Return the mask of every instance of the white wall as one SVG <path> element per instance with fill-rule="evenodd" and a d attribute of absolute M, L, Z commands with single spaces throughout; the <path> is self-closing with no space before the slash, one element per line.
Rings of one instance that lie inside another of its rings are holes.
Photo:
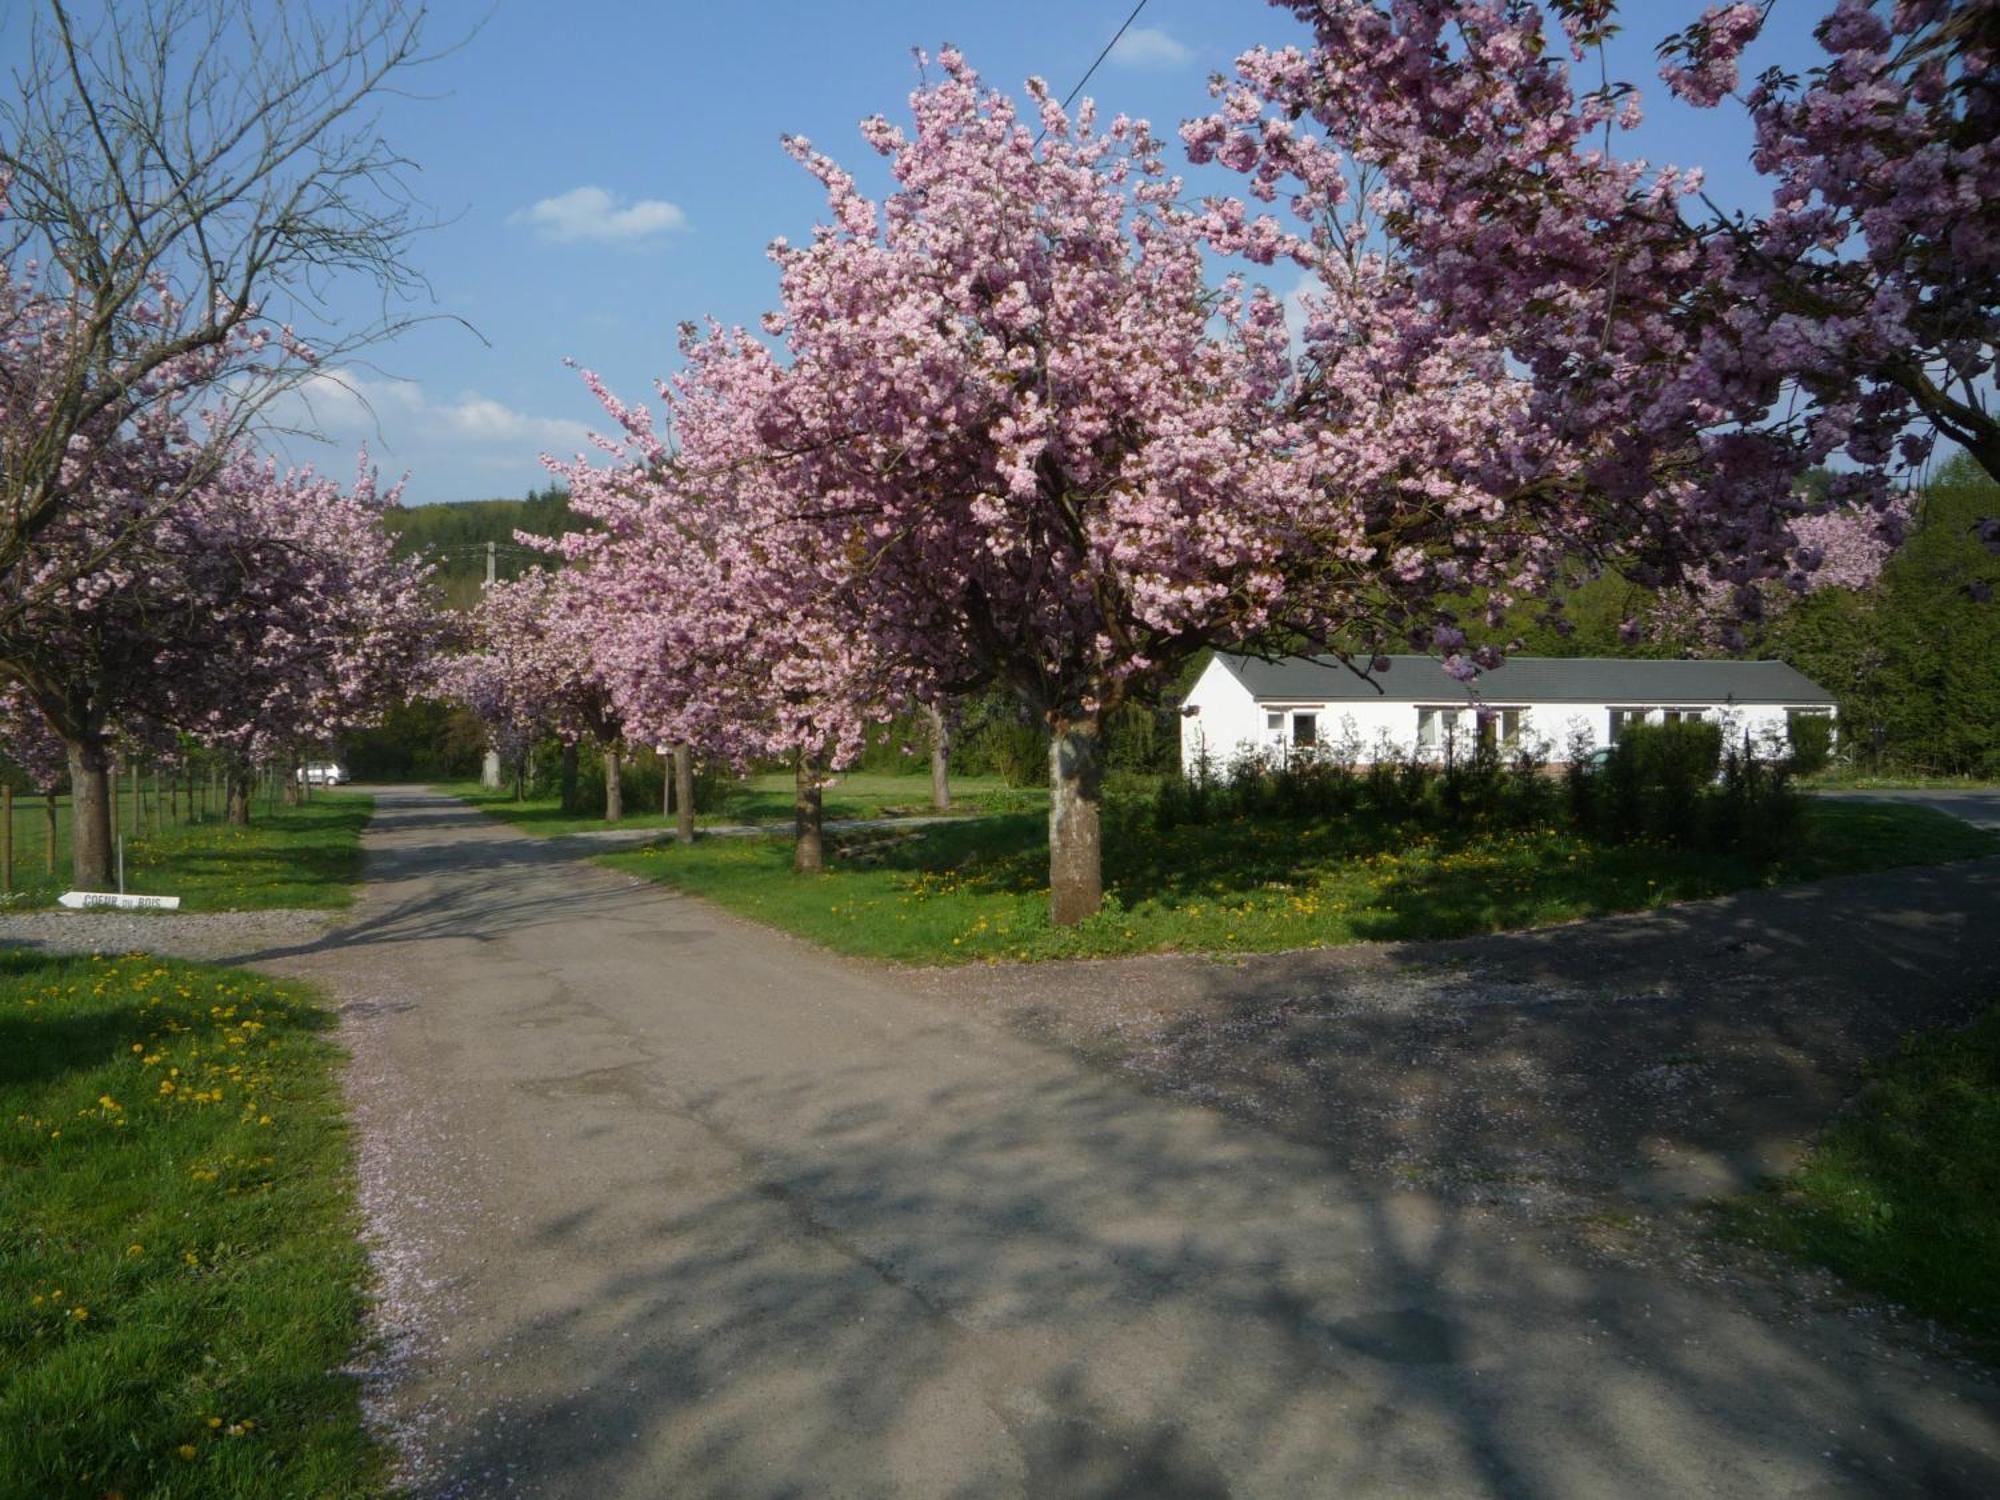
<path fill-rule="evenodd" d="M 1351 731 L 1360 743 L 1360 760 L 1371 760 L 1385 735 L 1400 756 L 1417 749 L 1418 702 L 1381 699 L 1313 703 L 1302 700 L 1258 702 L 1232 673 L 1217 660 L 1211 662 L 1184 701 L 1184 708 L 1198 710 L 1181 718 L 1182 768 L 1192 774 L 1205 751 L 1212 770 L 1220 773 L 1245 752 L 1281 757 L 1289 747 L 1293 712 L 1317 713 L 1317 736 L 1323 745 Z M 1523 710 L 1521 737 L 1541 741 L 1550 760 L 1566 759 L 1573 725 L 1588 734 L 1590 750 L 1609 746 L 1611 710 L 1640 707 L 1635 704 L 1525 704 L 1495 699 L 1492 708 Z M 1680 709 L 1702 708 L 1705 719 L 1721 722 L 1733 744 L 1748 730 L 1754 751 L 1768 759 L 1786 754 L 1787 711 L 1783 706 L 1698 704 L 1685 701 L 1667 706 Z M 1470 712 L 1461 707 L 1459 746 L 1469 749 L 1473 730 Z M 1267 713 L 1282 712 L 1285 728 L 1275 733 L 1267 728 Z M 1661 708 L 1652 705 L 1647 722 L 1661 721 Z M 1442 744 L 1425 754 L 1443 755 Z"/>
<path fill-rule="evenodd" d="M 1212 659 L 1183 701 L 1180 727 L 1183 772 L 1193 775 L 1205 752 L 1212 768 L 1221 770 L 1246 747 L 1255 751 L 1261 743 L 1265 715 L 1242 682 L 1217 659 Z"/>

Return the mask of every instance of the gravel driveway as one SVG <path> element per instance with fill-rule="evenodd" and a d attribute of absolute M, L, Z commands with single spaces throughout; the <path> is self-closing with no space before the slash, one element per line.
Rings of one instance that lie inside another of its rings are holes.
<path fill-rule="evenodd" d="M 1324 1150 L 1340 1168 L 1439 1191 L 1464 1202 L 1513 1207 L 1544 1218 L 1589 1218 L 1738 1191 L 1786 1167 L 1857 1085 L 1861 1066 L 1911 1028 L 1962 1019 L 2000 995 L 2000 858 L 1746 893 L 1630 916 L 1456 942 L 1364 946 L 1220 960 L 1172 957 L 929 971 L 921 982 L 935 998 L 984 1011 L 1068 1047 L 1152 1091 L 1213 1106 Z"/>

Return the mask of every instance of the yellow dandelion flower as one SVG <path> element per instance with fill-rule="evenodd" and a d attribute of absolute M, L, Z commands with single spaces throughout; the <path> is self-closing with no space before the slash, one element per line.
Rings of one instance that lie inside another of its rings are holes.
<path fill-rule="evenodd" d="M 180 1458 L 187 1461 L 192 1461 L 197 1455 L 196 1446 L 190 1443 L 183 1443 L 175 1450 Z"/>
<path fill-rule="evenodd" d="M 135 1257 L 144 1254 L 144 1248 L 143 1244 L 135 1242 L 128 1245 L 126 1251 L 127 1257 Z"/>

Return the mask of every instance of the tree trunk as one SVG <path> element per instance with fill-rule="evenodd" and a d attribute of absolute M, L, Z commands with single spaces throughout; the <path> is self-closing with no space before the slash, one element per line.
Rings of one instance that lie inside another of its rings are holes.
<path fill-rule="evenodd" d="M 799 752 L 796 761 L 795 804 L 795 844 L 794 873 L 821 873 L 824 868 L 823 823 L 823 795 L 817 769 L 804 753 Z"/>
<path fill-rule="evenodd" d="M 602 753 L 605 781 L 605 822 L 618 823 L 622 818 L 622 753 L 617 747 L 606 747 Z"/>
<path fill-rule="evenodd" d="M 672 779 L 675 790 L 676 810 L 676 837 L 680 843 L 692 843 L 695 835 L 694 783 L 691 747 L 683 743 L 674 747 L 672 754 Z"/>
<path fill-rule="evenodd" d="M 579 747 L 573 740 L 562 745 L 560 768 L 559 797 L 562 811 L 567 814 L 574 814 L 577 810 L 579 770 Z"/>
<path fill-rule="evenodd" d="M 1102 904 L 1102 849 L 1100 819 L 1100 726 L 1094 717 L 1056 722 L 1050 748 L 1050 870 L 1051 920 L 1055 926 L 1072 925 L 1098 913 Z"/>
<path fill-rule="evenodd" d="M 108 759 L 101 736 L 68 742 L 72 811 L 72 887 L 84 890 L 110 890 L 113 879 L 112 801 L 115 794 Z"/>
<path fill-rule="evenodd" d="M 252 774 L 248 767 L 231 767 L 225 774 L 225 822 L 237 826 L 249 826 L 251 819 L 251 804 L 253 792 Z"/>
<path fill-rule="evenodd" d="M 938 811 L 948 811 L 951 806 L 949 784 L 949 736 L 944 716 L 939 706 L 926 706 L 931 728 L 931 806 Z"/>
<path fill-rule="evenodd" d="M 285 806 L 298 806 L 304 797 L 304 783 L 301 764 L 289 763 L 285 768 L 282 798 Z"/>

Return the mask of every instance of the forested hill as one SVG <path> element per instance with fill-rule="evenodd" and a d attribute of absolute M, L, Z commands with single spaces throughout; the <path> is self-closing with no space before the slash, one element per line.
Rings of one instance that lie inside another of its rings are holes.
<path fill-rule="evenodd" d="M 493 543 L 497 575 L 502 579 L 515 577 L 537 561 L 535 555 L 515 541 L 516 532 L 552 537 L 584 528 L 586 523 L 570 511 L 567 491 L 555 487 L 531 492 L 525 500 L 496 499 L 438 503 L 396 509 L 386 514 L 385 525 L 397 537 L 400 554 L 421 553 L 438 563 L 448 605 L 464 608 L 475 600 L 485 575 L 487 543 Z"/>

